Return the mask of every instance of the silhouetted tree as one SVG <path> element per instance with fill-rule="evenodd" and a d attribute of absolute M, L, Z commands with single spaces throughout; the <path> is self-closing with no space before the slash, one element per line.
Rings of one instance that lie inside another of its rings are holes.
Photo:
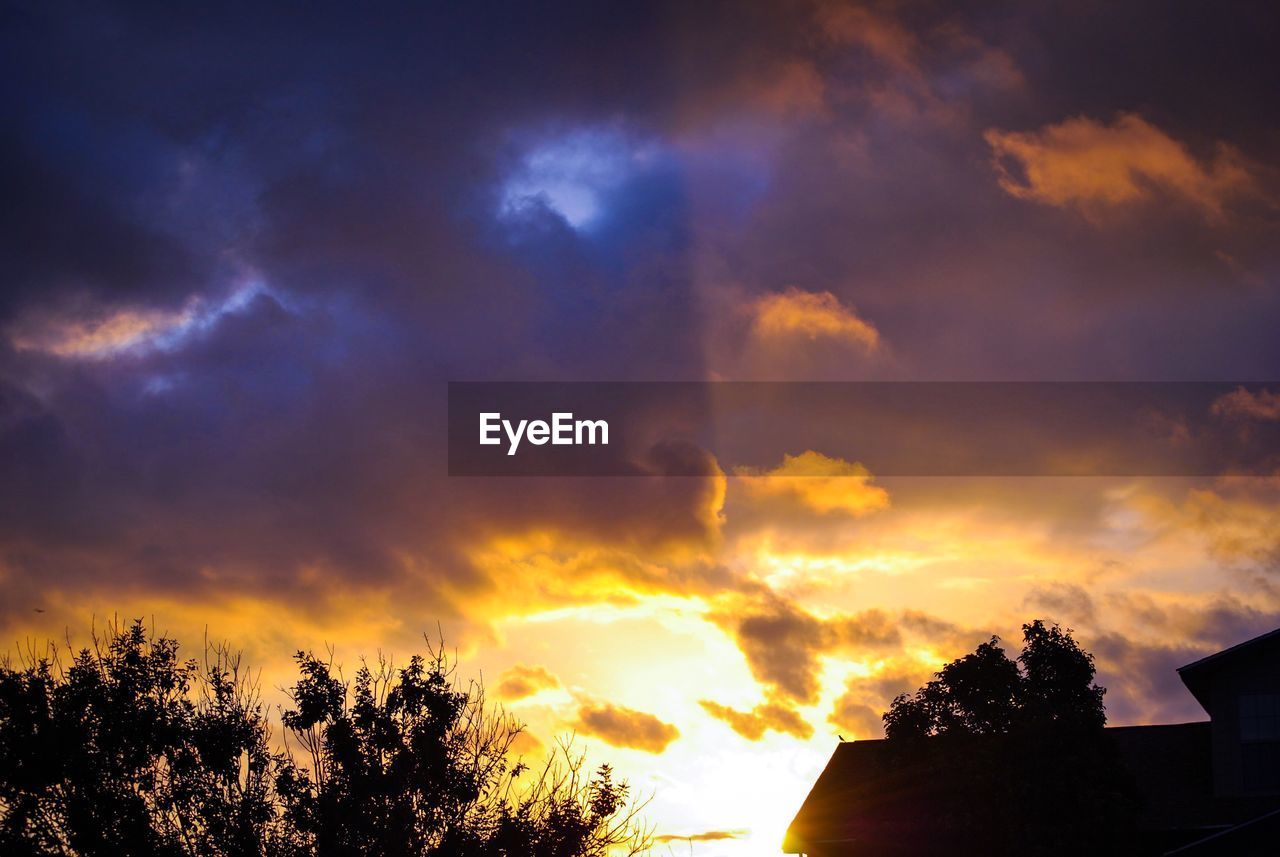
<path fill-rule="evenodd" d="M 1023 679 L 1015 663 L 1009 659 L 998 645 L 998 638 L 992 637 L 990 641 L 979 645 L 975 651 L 943 667 L 931 681 L 913 695 L 899 694 L 884 717 L 887 738 L 896 739 L 958 733 L 976 735 L 1007 732 L 1017 716 Z"/>
<path fill-rule="evenodd" d="M 124 629 L 114 628 L 64 665 L 55 654 L 0 668 L 0 853 L 8 855 L 377 855 L 584 857 L 645 851 L 648 842 L 625 784 L 615 782 L 607 765 L 586 776 L 582 759 L 564 747 L 535 777 L 509 753 L 521 724 L 486 705 L 479 684 L 458 688 L 450 662 L 435 648 L 397 671 L 384 661 L 359 669 L 350 688 L 326 662 L 299 652 L 300 678 L 291 691 L 293 706 L 283 713 L 285 747 L 274 746 L 257 687 L 225 647 L 207 646 L 205 661 L 180 660 L 175 640 L 149 637 L 141 622 Z"/>
<path fill-rule="evenodd" d="M 912 780 L 926 784 L 914 798 L 921 825 L 932 831 L 930 841 L 954 841 L 954 853 L 1012 853 L 1035 854 L 1096 853 L 1121 846 L 1131 830 L 1135 806 L 1131 787 L 1104 732 L 1103 689 L 1096 684 L 1093 657 L 1078 646 L 1068 630 L 1038 620 L 1023 626 L 1024 647 L 1016 663 L 1007 657 L 995 636 L 967 655 L 946 665 L 917 693 L 899 695 L 884 716 L 887 741 L 899 751 L 898 763 L 913 770 Z"/>
<path fill-rule="evenodd" d="M 179 660 L 177 643 L 168 639 L 148 640 L 141 623 L 114 631 L 74 656 L 65 670 L 57 659 L 40 659 L 22 669 L 0 668 L 0 852 L 7 854 L 229 854 L 258 854 L 278 840 L 282 832 L 272 800 L 274 771 L 280 758 L 269 750 L 261 706 L 251 684 L 244 680 L 238 662 L 221 649 L 212 649 L 205 665 Z"/>
<path fill-rule="evenodd" d="M 1023 626 L 1024 646 L 1019 659 L 1023 672 L 1019 699 L 1021 720 L 1035 723 L 1053 722 L 1072 725 L 1087 729 L 1100 729 L 1105 726 L 1106 716 L 1103 700 L 1106 690 L 1093 682 L 1096 672 L 1093 656 L 1081 649 L 1066 629 L 1037 620 Z"/>
<path fill-rule="evenodd" d="M 1053 722 L 1100 729 L 1105 725 L 1104 689 L 1094 683 L 1095 668 L 1092 656 L 1080 648 L 1068 630 L 1036 620 L 1023 626 L 1024 648 L 1016 663 L 1008 658 L 995 636 L 972 652 L 944 666 L 933 679 L 913 695 L 899 694 L 884 717 L 887 738 L 900 739 L 949 734 L 984 735 L 1006 733 L 1014 727 Z"/>
<path fill-rule="evenodd" d="M 627 786 L 614 782 L 608 765 L 584 778 L 581 758 L 565 753 L 566 765 L 546 767 L 531 788 L 521 792 L 514 786 L 526 767 L 511 763 L 510 746 L 522 727 L 512 718 L 486 707 L 482 688 L 473 683 L 467 690 L 457 689 L 449 663 L 437 648 L 394 671 L 385 661 L 358 669 L 352 695 L 327 664 L 301 651 L 296 655 L 303 677 L 292 690 L 293 708 L 284 713 L 283 723 L 305 751 L 309 768 L 285 763 L 278 784 L 291 829 L 303 835 L 303 846 L 323 855 L 494 855 L 597 855 L 640 852 L 646 838 L 635 827 L 635 806 L 627 807 Z"/>

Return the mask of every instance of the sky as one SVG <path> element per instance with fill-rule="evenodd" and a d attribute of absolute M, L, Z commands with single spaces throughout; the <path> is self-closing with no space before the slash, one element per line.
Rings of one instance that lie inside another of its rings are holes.
<path fill-rule="evenodd" d="M 347 665 L 378 651 L 405 656 L 439 634 L 527 727 L 530 754 L 572 733 L 593 761 L 609 761 L 652 801 L 646 814 L 673 854 L 770 855 L 838 739 L 877 738 L 888 701 L 995 633 L 1016 649 L 1021 623 L 1040 617 L 1064 623 L 1096 658 L 1112 724 L 1201 719 L 1173 668 L 1280 625 L 1280 477 L 912 477 L 875 474 L 848 451 L 796 446 L 747 473 L 705 451 L 678 476 L 507 479 L 447 475 L 446 381 L 1240 381 L 1264 386 L 1214 409 L 1240 436 L 1279 419 L 1280 273 L 1280 121 L 1274 101 L 1280 17 L 1273 4 L 943 2 L 612 4 L 215 4 L 4 3 L 0 12 L 0 175 L 0 636 L 8 649 L 135 615 L 195 647 L 207 635 L 242 647 L 271 695 L 290 681 L 289 652 L 330 646 Z"/>

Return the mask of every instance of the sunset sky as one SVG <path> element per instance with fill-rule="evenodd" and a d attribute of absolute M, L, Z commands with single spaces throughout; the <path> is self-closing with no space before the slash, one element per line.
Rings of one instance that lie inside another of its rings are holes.
<path fill-rule="evenodd" d="M 212 8 L 4 2 L 0 39 L 2 215 L 0 254 L 0 650 L 87 631 L 108 617 L 142 617 L 197 650 L 205 634 L 243 648 L 273 702 L 291 677 L 289 653 L 332 645 L 345 665 L 378 651 L 404 656 L 441 633 L 470 675 L 528 724 L 531 755 L 574 732 L 592 761 L 609 761 L 652 801 L 647 817 L 677 855 L 776 855 L 784 829 L 838 740 L 877 737 L 887 702 L 994 633 L 1016 646 L 1024 620 L 1059 620 L 1096 656 L 1111 723 L 1179 722 L 1204 716 L 1172 671 L 1195 658 L 1280 626 L 1280 468 L 1271 477 L 900 477 L 868 471 L 852 451 L 796 446 L 748 472 L 705 452 L 699 476 L 521 479 L 447 476 L 447 381 L 1277 381 L 1280 377 L 1280 17 L 1273 4 L 835 2 L 502 5 L 498 4 L 216 4 Z M 1280 420 L 1280 383 L 1224 402 L 1212 415 L 1240 434 Z"/>

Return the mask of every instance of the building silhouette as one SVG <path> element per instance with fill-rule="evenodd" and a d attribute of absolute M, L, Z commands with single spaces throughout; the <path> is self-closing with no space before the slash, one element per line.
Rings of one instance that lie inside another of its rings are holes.
<path fill-rule="evenodd" d="M 1197 857 L 1205 855 L 1280 855 L 1280 633 L 1278 629 L 1177 669 L 1181 680 L 1208 715 L 1208 720 L 1181 724 L 1111 727 L 1103 731 L 1136 795 L 1136 833 L 1124 853 Z M 922 781 L 918 771 L 902 765 L 892 746 L 883 740 L 840 742 L 788 829 L 782 848 L 785 853 L 824 857 L 889 854 L 904 855 L 963 852 L 963 844 L 937 842 L 920 808 L 929 804 L 922 796 L 937 785 Z"/>

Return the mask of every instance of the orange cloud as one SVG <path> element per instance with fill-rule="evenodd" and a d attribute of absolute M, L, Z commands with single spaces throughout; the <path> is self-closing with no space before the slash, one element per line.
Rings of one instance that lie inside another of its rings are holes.
<path fill-rule="evenodd" d="M 725 831 L 720 829 L 691 834 L 663 834 L 655 837 L 655 841 L 660 843 L 681 842 L 703 842 L 733 840 L 741 839 L 746 835 L 746 831 L 737 830 Z"/>
<path fill-rule="evenodd" d="M 14 346 L 21 350 L 41 351 L 63 357 L 80 357 L 101 358 L 141 346 L 149 340 L 180 328 L 191 321 L 193 314 L 188 308 L 178 312 L 168 312 L 156 310 L 122 310 L 105 316 L 93 318 L 52 320 L 23 331 L 13 337 Z"/>
<path fill-rule="evenodd" d="M 1000 187 L 1014 197 L 1059 207 L 1075 206 L 1089 213 L 1101 208 L 1148 200 L 1159 192 L 1182 199 L 1212 218 L 1221 217 L 1229 198 L 1252 189 L 1254 182 L 1237 151 L 1222 143 L 1211 160 L 1198 161 L 1183 144 L 1135 114 L 1123 114 L 1109 125 L 1081 116 L 1031 132 L 1008 132 L 990 128 L 984 136 L 991 149 Z"/>
<path fill-rule="evenodd" d="M 526 729 L 522 729 L 514 738 L 509 749 L 509 754 L 516 757 L 544 755 L 547 751 L 547 747 L 539 738 Z"/>
<path fill-rule="evenodd" d="M 639 750 L 650 753 L 661 753 L 680 736 L 679 730 L 674 726 L 664 722 L 651 714 L 609 703 L 590 703 L 580 706 L 576 728 L 585 734 L 594 736 L 614 746 Z"/>
<path fill-rule="evenodd" d="M 495 690 L 498 696 L 510 702 L 528 697 L 542 690 L 560 687 L 559 679 L 545 668 L 540 666 L 528 666 L 517 664 L 503 673 Z"/>
<path fill-rule="evenodd" d="M 730 726 L 734 732 L 751 741 L 760 741 L 767 731 L 775 731 L 806 740 L 812 737 L 813 729 L 795 710 L 775 702 L 764 703 L 749 711 L 740 711 L 709 700 L 702 700 L 698 703 L 708 714 Z"/>
<path fill-rule="evenodd" d="M 754 102 L 769 112 L 780 115 L 804 115 L 817 113 L 823 109 L 825 84 L 822 77 L 809 61 L 790 61 L 778 65 L 770 76 L 764 80 L 755 83 L 751 90 L 751 96 Z"/>
<path fill-rule="evenodd" d="M 1273 421 L 1280 421 L 1280 393 L 1263 390 L 1255 394 L 1242 387 L 1215 400 L 1211 407 L 1212 414 L 1220 418 L 1240 420 Z"/>
<path fill-rule="evenodd" d="M 922 74 L 916 58 L 920 47 L 915 35 L 892 19 L 861 7 L 844 4 L 824 4 L 818 11 L 817 18 L 820 29 L 827 38 L 837 43 L 858 45 L 878 60 L 893 69 L 914 76 Z"/>
<path fill-rule="evenodd" d="M 786 497 L 813 511 L 823 514 L 837 512 L 857 516 L 888 508 L 889 496 L 885 489 L 871 484 L 872 476 L 865 466 L 809 450 L 795 456 L 785 454 L 782 462 L 776 469 L 760 472 L 745 468 L 736 469 L 737 484 L 749 495 L 756 498 Z"/>
<path fill-rule="evenodd" d="M 933 669 L 912 658 L 895 658 L 882 663 L 871 676 L 854 676 L 847 682 L 845 690 L 835 701 L 827 720 L 844 738 L 863 739 L 878 738 L 883 735 L 882 713 L 888 709 L 892 699 L 901 693 L 914 691 L 931 677 Z M 947 646 L 948 651 L 963 651 L 964 647 Z M 910 617 L 904 617 L 903 626 L 910 624 Z"/>
<path fill-rule="evenodd" d="M 28 318 L 10 333 L 11 343 L 19 350 L 38 351 L 66 358 L 89 359 L 106 359 L 125 352 L 142 352 L 158 348 L 172 348 L 186 336 L 211 327 L 228 314 L 242 310 L 264 290 L 257 282 L 247 282 L 217 302 L 193 295 L 177 310 L 153 308 L 125 308 L 108 311 L 101 308 L 82 308 L 67 314 L 44 314 Z"/>
<path fill-rule="evenodd" d="M 753 317 L 753 333 L 758 338 L 770 341 L 784 341 L 796 339 L 839 341 L 857 346 L 869 352 L 875 350 L 879 343 L 879 331 L 870 323 L 859 317 L 853 309 L 842 304 L 836 296 L 829 292 L 806 292 L 793 287 L 783 292 L 769 294 L 756 300 L 751 308 Z"/>
<path fill-rule="evenodd" d="M 969 111 L 967 94 L 980 90 L 1010 90 L 1022 87 L 1026 81 L 1010 55 L 955 24 L 922 31 L 896 19 L 891 11 L 875 10 L 844 2 L 821 3 L 816 9 L 816 31 L 829 42 L 842 48 L 848 46 L 867 57 L 866 69 L 853 80 L 835 78 L 828 82 L 832 102 L 865 103 L 893 122 L 961 123 Z"/>
<path fill-rule="evenodd" d="M 838 728 L 844 730 L 843 736 L 859 739 L 878 738 L 883 736 L 883 723 L 880 712 L 870 705 L 861 701 L 852 693 L 846 693 L 837 700 L 829 721 Z"/>

